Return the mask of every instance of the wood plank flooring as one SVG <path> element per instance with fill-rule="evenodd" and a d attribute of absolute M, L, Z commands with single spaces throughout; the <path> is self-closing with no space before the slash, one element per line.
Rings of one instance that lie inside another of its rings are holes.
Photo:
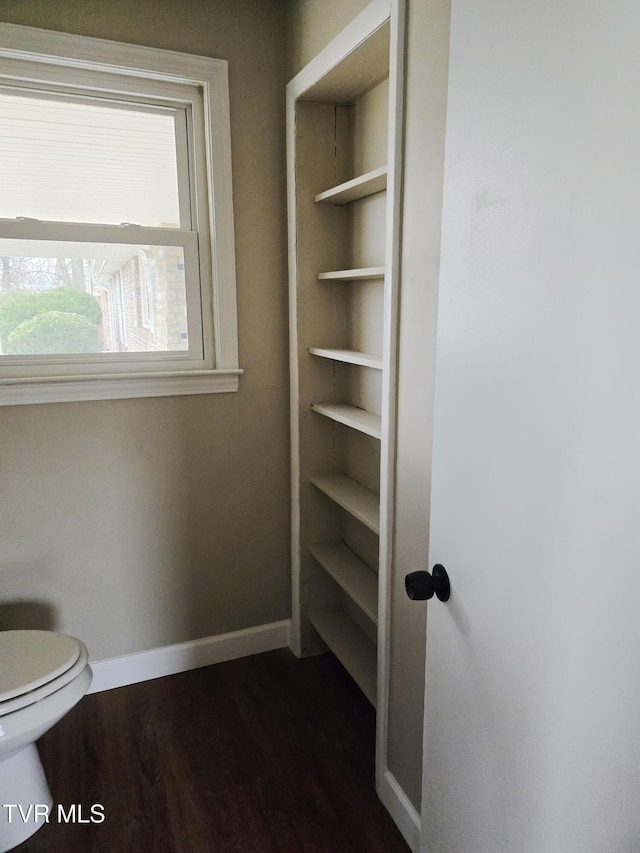
<path fill-rule="evenodd" d="M 52 820 L 16 850 L 24 853 L 262 853 L 407 853 L 408 847 L 374 792 L 375 712 L 331 654 L 299 661 L 287 650 L 280 650 L 85 697 L 68 715 L 40 740 L 39 747 L 55 805 L 82 804 L 82 816 L 89 819 L 94 803 L 104 806 L 104 823 L 67 824 Z"/>

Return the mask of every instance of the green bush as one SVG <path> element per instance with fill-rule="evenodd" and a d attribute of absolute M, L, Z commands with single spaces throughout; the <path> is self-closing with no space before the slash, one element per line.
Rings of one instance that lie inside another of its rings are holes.
<path fill-rule="evenodd" d="M 8 352 L 7 346 L 8 338 L 15 329 L 25 321 L 35 317 L 39 314 L 47 312 L 61 312 L 80 315 L 88 319 L 97 327 L 101 319 L 101 310 L 95 297 L 85 292 L 69 287 L 59 287 L 50 290 L 22 292 L 18 291 L 6 293 L 0 299 L 0 339 L 3 343 L 3 351 Z"/>
<path fill-rule="evenodd" d="M 100 352 L 100 346 L 97 324 L 82 314 L 59 311 L 45 311 L 20 323 L 8 336 L 4 350 L 8 354 L 55 354 Z"/>

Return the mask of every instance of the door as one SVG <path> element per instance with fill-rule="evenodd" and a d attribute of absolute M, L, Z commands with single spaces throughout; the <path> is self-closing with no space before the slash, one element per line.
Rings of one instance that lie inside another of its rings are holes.
<path fill-rule="evenodd" d="M 640 56 L 640 5 L 634 0 L 452 0 L 441 276 L 438 322 L 430 563 L 444 563 L 452 581 L 452 599 L 428 604 L 422 850 L 455 853 L 579 853 L 640 850 Z"/>

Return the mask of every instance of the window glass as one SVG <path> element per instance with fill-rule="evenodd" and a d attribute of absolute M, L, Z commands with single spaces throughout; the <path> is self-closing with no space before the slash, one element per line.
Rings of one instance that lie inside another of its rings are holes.
<path fill-rule="evenodd" d="M 176 141 L 176 116 L 184 113 L 170 109 L 135 107 L 61 95 L 39 96 L 5 89 L 0 91 L 0 218 L 23 217 L 57 221 L 111 224 L 130 223 L 159 227 L 180 227 Z"/>
<path fill-rule="evenodd" d="M 184 252 L 182 246 L 118 244 L 80 244 L 0 239 L 0 346 L 2 354 L 15 356 L 84 353 L 161 353 L 186 351 L 189 346 Z"/>

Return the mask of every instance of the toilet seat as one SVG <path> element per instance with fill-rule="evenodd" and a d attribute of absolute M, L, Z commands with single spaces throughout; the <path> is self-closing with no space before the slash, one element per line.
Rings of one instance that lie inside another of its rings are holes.
<path fill-rule="evenodd" d="M 84 644 L 72 637 L 47 631 L 25 630 L 0 632 L 0 716 L 15 711 L 49 695 L 69 682 L 87 665 L 88 657 Z"/>

